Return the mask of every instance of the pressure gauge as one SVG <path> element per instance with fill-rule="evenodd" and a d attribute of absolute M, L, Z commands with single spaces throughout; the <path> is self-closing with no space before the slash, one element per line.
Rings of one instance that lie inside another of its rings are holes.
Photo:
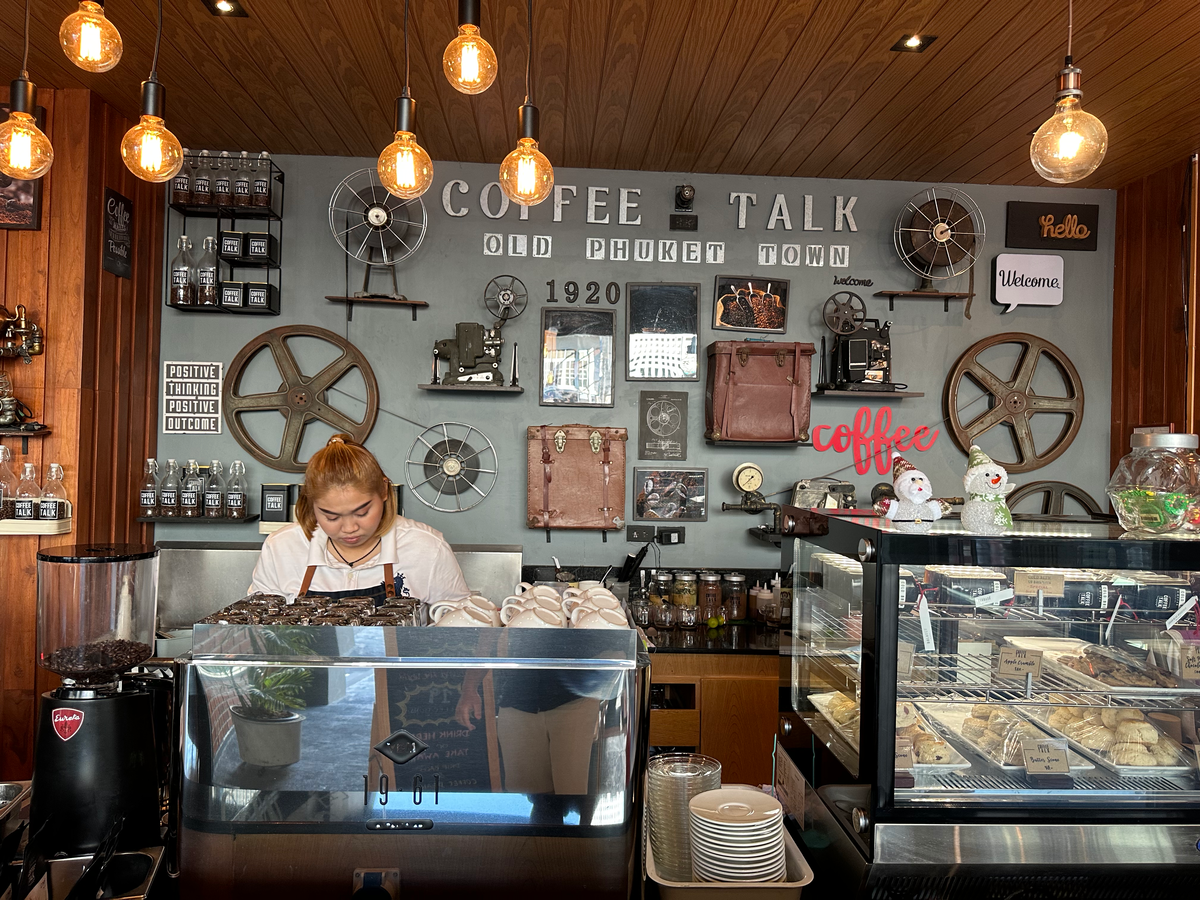
<path fill-rule="evenodd" d="M 733 481 L 736 489 L 744 493 L 757 492 L 762 486 L 764 479 L 763 471 L 757 464 L 748 462 L 737 466 L 733 474 Z"/>

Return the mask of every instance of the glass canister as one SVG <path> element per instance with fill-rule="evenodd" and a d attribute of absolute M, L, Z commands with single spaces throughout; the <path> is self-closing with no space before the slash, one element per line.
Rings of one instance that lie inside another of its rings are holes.
<path fill-rule="evenodd" d="M 695 572 L 676 572 L 674 579 L 671 595 L 672 601 L 676 606 L 697 606 L 697 577 Z"/>
<path fill-rule="evenodd" d="M 1107 493 L 1122 527 L 1128 531 L 1159 534 L 1182 530 L 1188 519 L 1189 510 L 1195 510 L 1196 528 L 1200 531 L 1200 473 L 1195 452 L 1200 442 L 1195 434 L 1148 434 L 1136 433 L 1131 436 L 1131 451 L 1120 460 L 1107 487 Z"/>
<path fill-rule="evenodd" d="M 729 621 L 736 621 L 745 619 L 747 615 L 747 591 L 746 576 L 738 573 L 726 573 L 724 577 L 724 603 Z"/>
<path fill-rule="evenodd" d="M 698 576 L 699 582 L 697 597 L 697 604 L 699 608 L 699 617 L 703 622 L 718 615 L 722 602 L 721 574 L 713 572 L 699 572 Z"/>
<path fill-rule="evenodd" d="M 649 600 L 653 605 L 660 605 L 671 600 L 674 576 L 670 571 L 658 571 L 653 574 Z"/>

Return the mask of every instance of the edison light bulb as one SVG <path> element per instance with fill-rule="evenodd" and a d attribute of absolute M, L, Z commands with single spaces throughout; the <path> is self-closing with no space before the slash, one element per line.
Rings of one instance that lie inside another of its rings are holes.
<path fill-rule="evenodd" d="M 531 137 L 521 137 L 518 142 L 517 148 L 506 157 L 500 166 L 499 182 L 504 193 L 511 201 L 524 206 L 536 205 L 546 199 L 554 186 L 553 169 L 548 159 L 538 148 L 538 142 Z"/>
<path fill-rule="evenodd" d="M 1057 100 L 1055 114 L 1037 130 L 1031 142 L 1030 157 L 1037 172 L 1046 180 L 1058 183 L 1071 183 L 1086 177 L 1096 170 L 1104 158 L 1107 148 L 1107 132 L 1102 123 L 1094 116 L 1082 110 L 1078 98 L 1067 97 Z"/>
<path fill-rule="evenodd" d="M 53 162 L 54 154 L 50 141 L 37 126 L 33 117 L 25 112 L 13 111 L 0 127 L 0 172 L 14 179 L 29 180 L 40 178 L 48 172 Z"/>
<path fill-rule="evenodd" d="M 468 94 L 478 94 L 488 89 L 496 78 L 498 64 L 496 54 L 488 42 L 481 37 L 478 26 L 471 24 L 461 24 L 458 30 L 458 36 L 449 43 L 443 55 L 443 70 L 449 82 L 456 90 Z"/>
<path fill-rule="evenodd" d="M 403 199 L 411 199 L 421 196 L 430 186 L 433 176 L 433 167 L 431 157 L 417 142 L 413 134 L 407 131 L 396 131 L 394 142 L 383 151 L 378 159 L 377 170 L 382 185 L 392 194 Z"/>
<path fill-rule="evenodd" d="M 77 11 L 67 16 L 62 23 L 59 34 L 60 42 L 66 55 L 75 65 L 88 71 L 99 73 L 109 71 L 119 63 L 123 50 L 123 42 L 117 29 L 106 17 L 102 6 L 92 0 L 82 0 Z"/>
<path fill-rule="evenodd" d="M 143 114 L 138 124 L 125 133 L 121 146 L 121 154 L 127 168 L 136 176 L 145 181 L 158 183 L 170 181 L 183 165 L 183 150 L 179 140 L 166 128 L 162 119 L 158 116 Z"/>

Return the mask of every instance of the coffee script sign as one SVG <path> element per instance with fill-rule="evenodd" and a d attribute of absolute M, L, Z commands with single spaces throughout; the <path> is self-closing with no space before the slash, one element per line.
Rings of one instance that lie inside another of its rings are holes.
<path fill-rule="evenodd" d="M 1068 204 L 1010 201 L 1007 205 L 1006 247 L 1012 248 L 1095 251 L 1097 246 L 1099 206 L 1091 204 Z"/>
<path fill-rule="evenodd" d="M 103 269 L 125 279 L 131 278 L 132 244 L 132 201 L 110 188 L 105 189 L 105 199 L 103 237 Z"/>

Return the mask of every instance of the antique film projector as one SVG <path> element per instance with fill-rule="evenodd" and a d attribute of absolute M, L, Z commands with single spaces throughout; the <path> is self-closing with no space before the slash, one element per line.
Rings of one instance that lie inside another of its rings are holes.
<path fill-rule="evenodd" d="M 898 386 L 893 383 L 890 335 L 891 322 L 867 317 L 865 303 L 859 295 L 849 291 L 840 291 L 827 298 L 822 310 L 823 321 L 834 334 L 832 350 L 830 354 L 831 377 L 825 374 L 824 337 L 822 341 L 821 373 L 818 387 L 827 390 L 834 389 L 844 391 L 895 391 Z"/>
<path fill-rule="evenodd" d="M 520 315 L 527 306 L 528 296 L 524 284 L 513 275 L 502 275 L 490 280 L 484 291 L 484 306 L 497 321 L 490 327 L 471 322 L 460 322 L 455 325 L 455 337 L 435 341 L 433 352 L 431 385 L 466 385 L 484 387 L 503 387 L 505 383 L 500 364 L 503 343 L 502 328 L 506 322 Z M 514 343 L 510 377 L 510 387 L 519 387 L 516 347 Z M 439 360 L 447 363 L 447 371 L 439 377 Z"/>

